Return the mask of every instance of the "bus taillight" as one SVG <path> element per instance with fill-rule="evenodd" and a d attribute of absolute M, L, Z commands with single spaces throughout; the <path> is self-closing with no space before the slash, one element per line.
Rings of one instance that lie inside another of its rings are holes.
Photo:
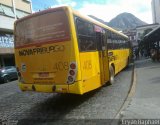
<path fill-rule="evenodd" d="M 74 80 L 72 76 L 68 76 L 68 83 L 73 83 Z"/>
<path fill-rule="evenodd" d="M 75 63 L 71 63 L 70 66 L 71 69 L 76 69 L 76 64 Z"/>
<path fill-rule="evenodd" d="M 71 62 L 69 67 L 69 71 L 67 81 L 68 84 L 72 84 L 75 80 L 77 71 L 77 67 L 75 62 Z"/>
<path fill-rule="evenodd" d="M 74 70 L 70 70 L 69 72 L 71 76 L 74 76 L 75 75 L 75 71 Z"/>

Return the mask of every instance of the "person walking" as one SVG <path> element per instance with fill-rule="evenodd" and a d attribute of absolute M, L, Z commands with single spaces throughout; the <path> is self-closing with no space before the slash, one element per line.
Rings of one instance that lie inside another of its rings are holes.
<path fill-rule="evenodd" d="M 138 46 L 135 51 L 136 59 L 139 59 L 139 51 Z"/>

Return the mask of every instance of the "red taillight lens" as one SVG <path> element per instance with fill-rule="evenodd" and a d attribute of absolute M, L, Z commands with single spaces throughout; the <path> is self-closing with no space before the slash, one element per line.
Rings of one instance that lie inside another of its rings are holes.
<path fill-rule="evenodd" d="M 76 69 L 76 64 L 75 63 L 71 63 L 70 66 L 71 69 Z"/>
<path fill-rule="evenodd" d="M 70 75 L 73 75 L 71 76 L 75 75 L 75 71 L 74 70 L 71 70 L 69 71 Z"/>
<path fill-rule="evenodd" d="M 71 62 L 69 66 L 69 70 L 67 79 L 67 83 L 70 84 L 74 83 L 74 82 L 76 79 L 77 67 L 76 62 Z"/>

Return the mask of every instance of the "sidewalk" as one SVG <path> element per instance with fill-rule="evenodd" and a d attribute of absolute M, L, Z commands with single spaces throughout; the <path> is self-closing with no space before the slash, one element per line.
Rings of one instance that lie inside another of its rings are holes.
<path fill-rule="evenodd" d="M 122 112 L 121 113 L 121 118 L 124 119 L 160 119 L 160 63 L 158 62 L 153 62 L 149 59 L 148 59 L 139 60 L 135 62 L 135 71 L 134 76 L 135 74 L 134 81 L 136 86 L 135 88 L 135 92 L 128 106 L 124 108 Z"/>

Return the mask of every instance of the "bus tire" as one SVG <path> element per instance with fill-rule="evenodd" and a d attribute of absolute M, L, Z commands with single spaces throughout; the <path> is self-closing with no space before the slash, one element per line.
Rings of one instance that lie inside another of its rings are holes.
<path fill-rule="evenodd" d="M 113 66 L 110 66 L 109 69 L 110 76 L 109 77 L 109 82 L 110 84 L 114 84 L 114 80 L 115 72 Z"/>
<path fill-rule="evenodd" d="M 126 68 L 128 68 L 130 63 L 130 61 L 129 56 L 127 59 Z"/>

